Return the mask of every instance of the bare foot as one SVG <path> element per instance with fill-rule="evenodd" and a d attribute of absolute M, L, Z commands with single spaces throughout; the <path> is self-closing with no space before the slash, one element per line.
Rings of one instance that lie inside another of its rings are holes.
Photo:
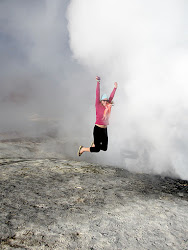
<path fill-rule="evenodd" d="M 82 146 L 80 146 L 77 154 L 79 155 L 77 156 L 81 156 L 84 152 L 90 152 L 90 147 L 88 148 L 86 148 Z"/>

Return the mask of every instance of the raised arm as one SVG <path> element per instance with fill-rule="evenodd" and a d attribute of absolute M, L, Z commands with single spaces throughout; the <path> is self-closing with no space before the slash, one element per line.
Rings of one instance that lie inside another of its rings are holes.
<path fill-rule="evenodd" d="M 109 98 L 109 102 L 110 104 L 113 99 L 117 88 L 117 82 L 114 83 L 114 88 Z"/>
<path fill-rule="evenodd" d="M 100 77 L 97 76 L 96 78 L 97 82 L 96 91 L 96 104 L 95 102 L 96 105 L 100 103 Z"/>

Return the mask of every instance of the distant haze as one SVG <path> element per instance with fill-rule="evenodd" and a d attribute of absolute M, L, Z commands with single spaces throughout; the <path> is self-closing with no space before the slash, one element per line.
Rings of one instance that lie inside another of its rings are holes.
<path fill-rule="evenodd" d="M 0 4 L 0 113 L 0 124 L 1 132 L 18 130 L 27 134 L 37 135 L 46 131 L 57 130 L 57 136 L 64 138 L 71 138 L 71 144 L 77 146 L 87 142 L 86 147 L 90 145 L 92 138 L 92 131 L 95 120 L 95 75 L 101 76 L 101 92 L 109 95 L 116 80 L 119 84 L 108 130 L 109 136 L 109 151 L 96 154 L 84 154 L 81 159 L 120 166 L 132 171 L 178 176 L 188 180 L 188 86 L 188 27 L 188 4 L 186 0 L 143 1 L 135 0 L 131 1 L 125 0 L 66 0 L 18 1 L 2 0 Z M 70 146 L 70 154 L 73 158 L 76 153 Z M 40 127 L 36 121 L 41 120 Z"/>

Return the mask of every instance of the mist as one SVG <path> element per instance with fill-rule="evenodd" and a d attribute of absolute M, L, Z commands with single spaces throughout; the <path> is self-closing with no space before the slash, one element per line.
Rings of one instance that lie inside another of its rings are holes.
<path fill-rule="evenodd" d="M 119 85 L 116 93 L 108 132 L 109 136 L 109 151 L 96 154 L 86 154 L 82 156 L 83 160 L 123 167 L 131 171 L 174 176 L 184 179 L 188 179 L 188 134 L 187 130 L 188 120 L 187 82 L 188 78 L 187 68 L 188 62 L 188 19 L 186 15 L 188 8 L 187 1 L 135 1 L 112 0 L 94 1 L 89 0 L 71 1 L 67 0 L 17 1 L 6 0 L 0 2 L 0 116 L 0 133 L 18 132 L 22 135 L 35 136 L 55 135 L 58 140 L 66 141 L 66 155 L 77 160 L 76 152 L 79 145 L 90 146 L 92 139 L 92 132 L 95 121 L 95 76 L 99 75 L 101 79 L 101 93 L 110 94 L 116 80 Z"/>
<path fill-rule="evenodd" d="M 118 81 L 119 85 L 115 99 L 115 105 L 112 112 L 111 123 L 109 127 L 109 149 L 108 154 L 103 154 L 103 160 L 107 162 L 122 164 L 129 170 L 142 172 L 174 175 L 188 179 L 188 134 L 187 130 L 188 120 L 188 100 L 187 95 L 188 89 L 187 85 L 188 75 L 187 69 L 188 61 L 188 31 L 187 27 L 188 21 L 186 14 L 188 10 L 188 5 L 186 1 L 167 0 L 163 1 L 125 1 L 121 0 L 111 1 L 72 0 L 68 9 L 68 27 L 70 38 L 70 47 L 76 60 L 90 71 L 95 71 L 102 76 L 102 84 L 109 93 L 114 81 Z"/>
<path fill-rule="evenodd" d="M 90 76 L 83 67 L 73 60 L 69 45 L 66 15 L 66 12 L 69 1 L 61 1 L 57 0 L 53 1 L 45 0 L 39 1 L 22 1 L 24 0 L 12 1 L 0 1 L 0 51 L 1 55 L 0 62 L 1 71 L 0 78 L 0 114 L 1 112 L 0 126 L 1 132 L 17 132 L 25 135 L 36 136 L 48 134 L 52 132 L 64 136 L 72 130 L 73 138 L 78 128 L 74 125 L 79 115 L 78 105 L 74 105 L 85 95 L 80 84 L 87 81 Z M 91 90 L 85 90 L 86 95 Z M 82 108 L 82 102 L 79 107 Z"/>

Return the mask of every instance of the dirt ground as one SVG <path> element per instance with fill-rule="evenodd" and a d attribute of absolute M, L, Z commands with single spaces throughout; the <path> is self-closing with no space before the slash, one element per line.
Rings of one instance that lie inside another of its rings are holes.
<path fill-rule="evenodd" d="M 51 155 L 37 154 L 37 147 L 41 141 L 17 140 L 1 140 L 0 147 L 0 249 L 69 249 L 98 250 L 103 249 L 107 250 L 124 249 L 165 249 L 170 250 L 175 249 L 188 250 L 188 182 L 183 180 L 177 180 L 165 177 L 131 173 L 124 169 L 59 158 Z"/>

